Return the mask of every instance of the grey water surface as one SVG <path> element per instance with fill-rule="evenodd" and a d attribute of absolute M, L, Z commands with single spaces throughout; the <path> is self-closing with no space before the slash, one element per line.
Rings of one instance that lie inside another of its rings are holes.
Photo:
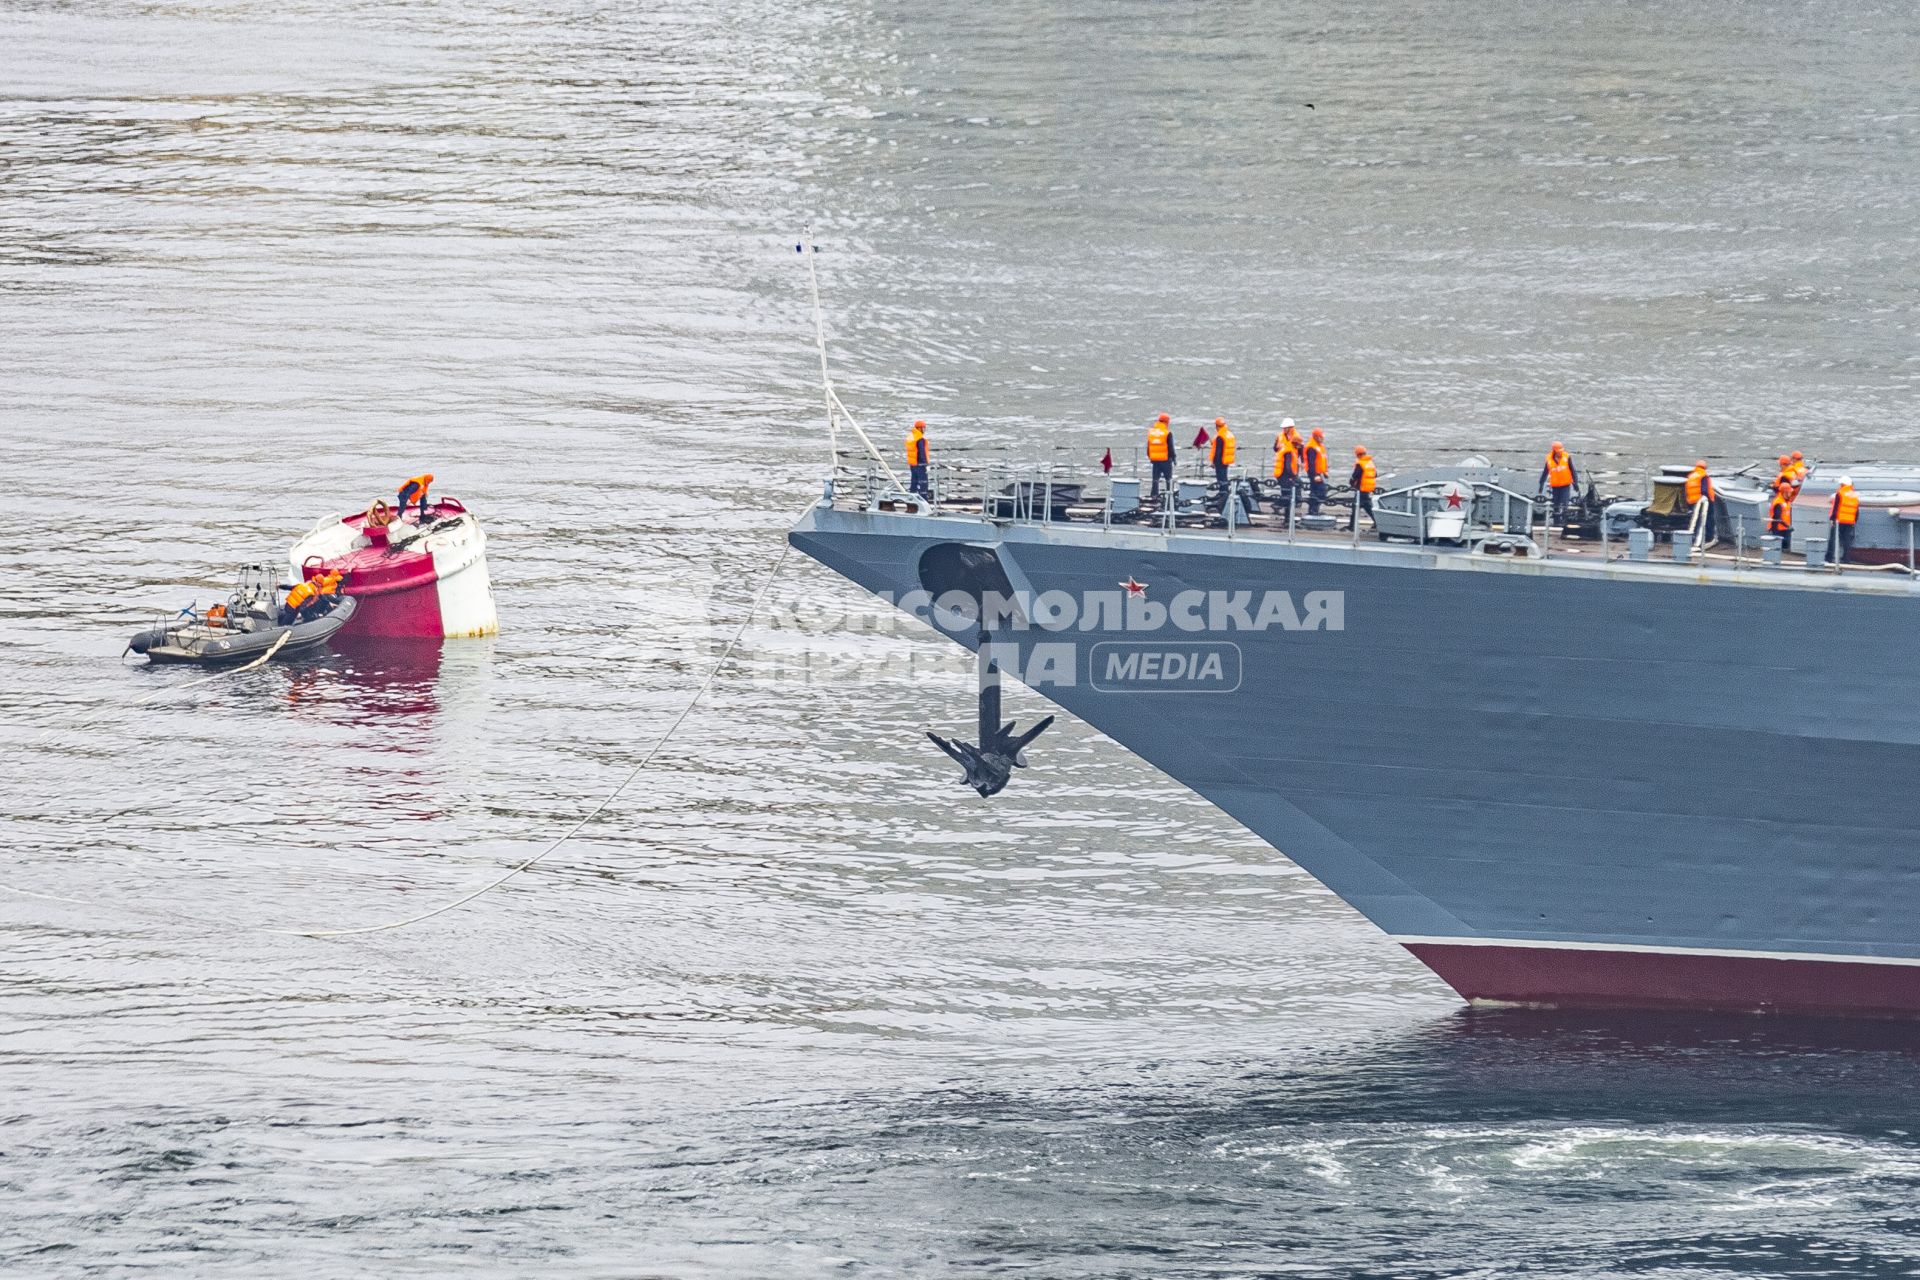
<path fill-rule="evenodd" d="M 801 241 L 812 224 L 842 398 L 888 449 L 919 414 L 936 446 L 1093 462 L 1165 409 L 1182 428 L 1225 413 L 1257 449 L 1284 413 L 1382 455 L 1569 442 L 1578 455 L 1916 457 L 1920 13 L 1874 3 L 986 4 L 223 1 L 192 5 L 0 3 L 0 1272 L 23 1275 L 1164 1276 L 1856 1276 L 1920 1274 L 1920 1035 L 1878 1026 L 1466 1012 L 1442 985 L 1272 850 L 1082 725 L 1061 724 L 1004 796 L 980 802 L 921 735 L 968 721 L 968 669 L 955 650 L 792 556 L 730 666 L 659 757 L 577 838 L 498 892 L 406 930 L 319 941 L 271 931 L 376 924 L 448 902 L 530 856 L 617 786 L 688 700 L 771 568 L 826 459 Z M 117 657 L 128 633 L 421 469 L 482 514 L 502 621 L 497 640 L 346 651 L 202 684 Z M 1298 711 L 1337 735 L 1367 697 L 1301 672 Z"/>

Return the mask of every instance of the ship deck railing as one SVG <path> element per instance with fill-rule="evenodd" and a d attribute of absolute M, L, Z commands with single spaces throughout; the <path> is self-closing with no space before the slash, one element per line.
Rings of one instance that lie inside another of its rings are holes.
<path fill-rule="evenodd" d="M 943 449 L 929 465 L 929 496 L 924 505 L 904 492 L 905 468 L 885 469 L 862 455 L 842 454 L 832 489 L 833 506 L 983 518 L 999 525 L 1044 525 L 1269 539 L 1360 547 L 1376 540 L 1376 531 L 1352 519 L 1354 494 L 1347 484 L 1330 485 L 1322 513 L 1334 515 L 1334 528 L 1306 526 L 1304 492 L 1290 510 L 1275 510 L 1277 482 L 1240 463 L 1229 469 L 1234 481 L 1259 480 L 1273 504 L 1243 518 L 1238 503 L 1222 503 L 1206 462 L 1183 462 L 1158 506 L 1115 507 L 1115 492 L 1149 492 L 1144 458 L 1107 472 L 1063 457 L 1022 458 L 1005 449 Z M 1625 539 L 1610 536 L 1604 517 L 1598 539 L 1570 537 L 1555 529 L 1547 497 L 1481 481 L 1474 489 L 1500 498 L 1503 518 L 1471 524 L 1457 545 L 1410 537 L 1397 545 L 1421 545 L 1438 552 L 1533 557 L 1564 557 L 1587 562 L 1623 562 L 1740 568 L 1766 565 L 1786 572 L 1895 574 L 1920 579 L 1914 533 L 1920 514 L 1908 521 L 1907 564 L 1839 565 L 1831 525 L 1812 521 L 1795 531 L 1792 553 L 1771 552 L 1763 534 L 1736 514 L 1711 544 L 1702 538 L 1706 506 L 1695 508 L 1686 529 L 1659 535 L 1645 559 L 1632 557 Z M 1670 465 L 1632 464 L 1624 455 L 1612 454 L 1613 467 L 1582 473 L 1582 481 L 1621 501 L 1650 500 L 1655 478 L 1678 470 Z M 1440 487 L 1425 481 L 1375 493 L 1375 503 Z M 1802 555 L 1803 535 L 1820 540 L 1828 553 L 1809 560 Z M 1500 453 L 1477 455 L 1512 469 L 1523 461 L 1496 462 Z M 1423 511 L 1416 513 L 1417 528 L 1425 534 Z M 1414 460 L 1422 466 L 1442 465 L 1441 460 Z"/>

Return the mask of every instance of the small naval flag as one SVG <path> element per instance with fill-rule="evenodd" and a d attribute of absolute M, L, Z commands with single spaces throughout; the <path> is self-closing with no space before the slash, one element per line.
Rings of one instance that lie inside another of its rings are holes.
<path fill-rule="evenodd" d="M 1206 446 L 1209 442 L 1210 438 L 1206 429 L 1203 425 L 1194 438 L 1192 447 L 1199 448 Z"/>
<path fill-rule="evenodd" d="M 1110 447 L 1105 452 L 1101 464 L 1103 473 L 1110 473 L 1113 466 L 1113 462 Z"/>

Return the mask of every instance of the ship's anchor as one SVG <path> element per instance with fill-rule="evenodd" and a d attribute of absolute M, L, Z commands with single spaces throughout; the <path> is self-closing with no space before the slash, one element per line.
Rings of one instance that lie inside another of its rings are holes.
<path fill-rule="evenodd" d="M 1027 765 L 1023 750 L 1054 722 L 1052 714 L 1018 735 L 1014 721 L 1001 722 L 1000 669 L 991 652 L 991 640 L 984 630 L 979 637 L 977 670 L 979 674 L 978 713 L 979 745 L 951 741 L 931 732 L 926 736 L 965 770 L 964 782 L 985 798 L 1000 792 L 1009 782 L 1013 768 Z"/>

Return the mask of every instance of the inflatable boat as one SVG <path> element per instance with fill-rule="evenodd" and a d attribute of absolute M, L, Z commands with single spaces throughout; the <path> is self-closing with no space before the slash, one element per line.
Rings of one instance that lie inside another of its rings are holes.
<path fill-rule="evenodd" d="M 269 656 L 276 661 L 296 657 L 324 648 L 353 618 L 358 604 L 349 596 L 339 595 L 325 612 L 290 623 L 280 622 L 273 570 L 268 566 L 251 566 L 242 573 L 241 587 L 225 602 L 201 611 L 189 609 L 131 637 L 127 651 L 146 656 L 152 663 L 193 664 L 218 667 Z"/>

